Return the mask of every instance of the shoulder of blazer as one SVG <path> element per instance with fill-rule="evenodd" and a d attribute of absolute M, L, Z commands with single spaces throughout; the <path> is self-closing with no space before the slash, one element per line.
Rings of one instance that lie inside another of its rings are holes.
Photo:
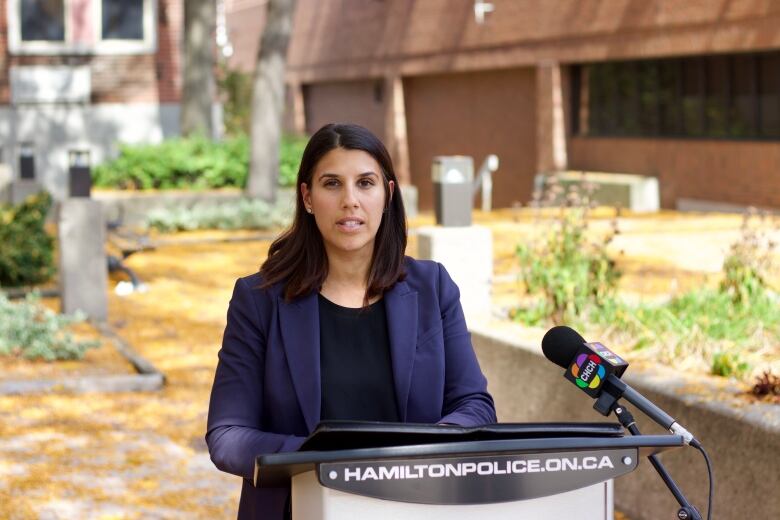
<path fill-rule="evenodd" d="M 262 287 L 263 283 L 263 279 L 259 272 L 239 278 L 236 285 L 242 285 L 249 290 L 253 301 L 260 312 L 268 311 L 271 307 L 275 305 L 278 297 L 283 291 L 283 286 L 280 282 L 269 287 Z"/>
<path fill-rule="evenodd" d="M 423 292 L 433 290 L 438 291 L 443 269 L 440 263 L 430 260 L 418 260 L 407 256 L 405 259 L 405 268 L 406 276 L 405 280 L 411 290 L 421 291 Z"/>

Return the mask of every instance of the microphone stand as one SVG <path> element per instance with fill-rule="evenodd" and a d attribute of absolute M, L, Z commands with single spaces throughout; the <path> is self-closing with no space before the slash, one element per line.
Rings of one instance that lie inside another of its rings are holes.
<path fill-rule="evenodd" d="M 597 398 L 594 408 L 607 417 L 613 411 L 622 426 L 635 436 L 641 434 L 632 415 L 624 406 L 617 403 L 618 398 L 622 397 L 622 392 L 613 384 Z M 681 507 L 677 513 L 677 519 L 682 520 L 702 520 L 702 516 L 696 508 L 689 502 L 656 455 L 652 454 L 648 456 L 650 462 Z"/>
<path fill-rule="evenodd" d="M 648 459 L 662 479 L 669 490 L 670 490 L 681 507 L 677 513 L 678 520 L 703 520 L 697 509 L 691 505 L 661 462 L 657 455 L 651 454 Z M 623 405 L 616 405 L 613 410 L 622 426 L 628 430 L 634 436 L 641 434 L 637 426 L 631 413 Z"/>

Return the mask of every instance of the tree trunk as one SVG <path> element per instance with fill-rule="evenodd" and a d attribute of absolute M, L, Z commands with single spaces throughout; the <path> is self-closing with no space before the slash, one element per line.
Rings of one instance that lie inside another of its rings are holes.
<path fill-rule="evenodd" d="M 214 97 L 214 38 L 213 33 L 216 22 L 216 0 L 185 0 L 184 5 L 183 84 L 180 122 L 182 135 L 186 136 L 199 133 L 209 138 L 213 138 L 212 108 Z"/>
<path fill-rule="evenodd" d="M 251 146 L 250 167 L 247 185 L 247 194 L 271 202 L 275 201 L 279 174 L 279 153 L 283 112 L 285 101 L 285 67 L 287 50 L 292 28 L 295 0 L 268 0 L 266 23 L 263 31 L 254 74 L 251 113 L 251 129 L 250 136 Z"/>

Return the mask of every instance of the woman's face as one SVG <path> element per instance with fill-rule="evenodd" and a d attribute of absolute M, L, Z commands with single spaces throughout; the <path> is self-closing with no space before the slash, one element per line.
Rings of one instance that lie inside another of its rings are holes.
<path fill-rule="evenodd" d="M 373 250 L 375 237 L 382 219 L 385 206 L 385 191 L 382 171 L 376 160 L 369 154 L 363 151 L 335 148 L 323 156 L 316 166 L 312 178 L 311 187 L 302 182 L 301 191 L 305 207 L 313 216 L 322 235 L 326 250 L 329 256 L 335 253 L 363 253 L 370 256 Z M 390 180 L 389 187 L 391 198 L 394 188 L 394 184 Z"/>

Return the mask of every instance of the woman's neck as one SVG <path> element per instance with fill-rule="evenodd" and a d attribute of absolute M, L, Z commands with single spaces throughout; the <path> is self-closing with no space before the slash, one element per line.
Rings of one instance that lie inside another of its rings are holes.
<path fill-rule="evenodd" d="M 370 256 L 360 255 L 344 255 L 328 252 L 328 274 L 320 291 L 323 296 L 334 303 L 347 307 L 362 307 L 366 290 L 368 274 L 370 266 Z"/>

